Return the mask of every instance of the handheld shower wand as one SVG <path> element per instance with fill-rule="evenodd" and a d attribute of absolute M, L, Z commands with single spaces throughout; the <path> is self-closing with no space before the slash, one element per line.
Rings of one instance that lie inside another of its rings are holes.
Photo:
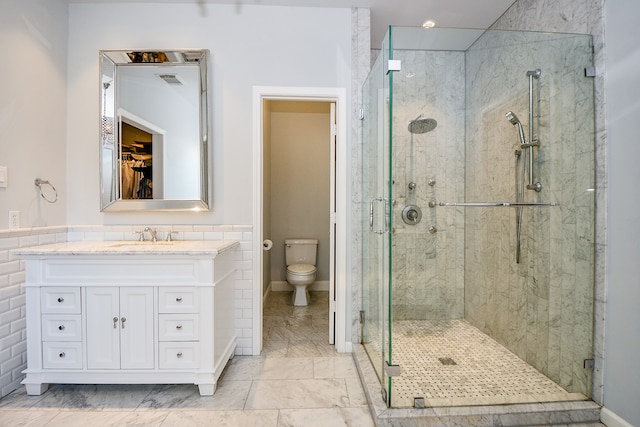
<path fill-rule="evenodd" d="M 521 145 L 525 146 L 526 144 L 523 127 L 520 121 L 517 116 L 512 112 L 510 111 L 506 113 L 506 117 L 512 125 L 513 125 L 518 128 L 519 136 L 521 141 Z"/>

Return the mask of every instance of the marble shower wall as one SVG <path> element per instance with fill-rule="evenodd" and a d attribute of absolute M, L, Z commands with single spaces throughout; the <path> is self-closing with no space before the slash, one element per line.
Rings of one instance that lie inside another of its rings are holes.
<path fill-rule="evenodd" d="M 585 76 L 584 69 L 593 65 L 591 37 L 586 36 L 498 31 L 488 31 L 468 50 L 466 68 L 467 94 L 466 201 L 515 201 L 515 152 L 519 144 L 518 133 L 505 117 L 506 111 L 513 111 L 521 120 L 528 136 L 528 70 L 542 69 L 541 77 L 534 84 L 536 119 L 538 126 L 533 128 L 540 141 L 540 147 L 534 149 L 534 176 L 544 185 L 541 193 L 525 189 L 526 201 L 559 203 L 559 208 L 524 208 L 522 230 L 522 252 L 520 264 L 515 263 L 516 228 L 516 210 L 504 208 L 466 208 L 465 221 L 466 244 L 465 261 L 465 318 L 568 390 L 591 395 L 591 371 L 583 369 L 583 360 L 593 358 L 593 315 L 595 188 L 593 79 Z"/>
<path fill-rule="evenodd" d="M 464 316 L 464 222 L 462 209 L 430 208 L 429 201 L 456 201 L 464 194 L 465 132 L 464 122 L 465 114 L 465 52 L 441 51 L 395 50 L 393 57 L 402 61 L 402 71 L 393 74 L 393 132 L 392 163 L 394 182 L 392 188 L 393 210 L 392 279 L 394 319 L 425 319 L 429 320 L 459 318 Z M 434 130 L 424 134 L 411 134 L 408 130 L 408 122 L 420 116 L 436 119 L 438 125 Z M 406 205 L 416 205 L 422 210 L 422 221 L 416 225 L 408 225 L 402 221 L 402 211 Z M 436 227 L 437 233 L 429 232 L 430 227 Z M 408 188 L 411 182 L 415 183 L 415 189 Z M 428 181 L 436 181 L 433 186 Z"/>

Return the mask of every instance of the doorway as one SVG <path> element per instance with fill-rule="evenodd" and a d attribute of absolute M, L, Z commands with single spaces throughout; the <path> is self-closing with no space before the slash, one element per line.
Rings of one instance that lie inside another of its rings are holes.
<path fill-rule="evenodd" d="M 317 262 L 321 274 L 314 286 L 329 290 L 329 326 L 326 337 L 330 343 L 335 343 L 337 352 L 351 351 L 347 343 L 345 326 L 347 317 L 346 302 L 346 151 L 346 90 L 339 88 L 276 88 L 254 87 L 254 171 L 253 296 L 253 355 L 259 355 L 262 348 L 263 326 L 263 308 L 265 293 L 274 276 L 271 272 L 271 254 L 267 249 L 272 233 L 269 215 L 272 211 L 270 192 L 272 169 L 270 138 L 272 122 L 271 118 L 274 107 L 277 112 L 295 111 L 294 115 L 304 114 L 305 109 L 325 109 L 329 112 L 325 128 L 327 138 L 325 148 L 328 155 L 320 166 L 326 169 L 327 203 L 319 217 L 324 219 L 324 232 L 320 232 L 324 248 L 319 250 Z M 283 252 L 277 256 L 283 259 L 284 248 L 279 235 L 272 250 Z M 286 286 L 286 275 L 276 271 L 276 286 Z M 298 161 L 320 162 L 311 154 L 308 159 Z M 293 235 L 285 237 L 310 237 Z M 297 149 L 305 151 L 300 145 Z"/>

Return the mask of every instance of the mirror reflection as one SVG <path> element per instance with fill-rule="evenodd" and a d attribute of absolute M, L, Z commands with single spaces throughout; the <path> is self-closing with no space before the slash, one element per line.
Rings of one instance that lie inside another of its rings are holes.
<path fill-rule="evenodd" d="M 101 51 L 101 161 L 102 211 L 145 210 L 208 210 L 208 188 L 206 108 L 206 72 L 207 50 L 188 50 L 184 51 Z"/>

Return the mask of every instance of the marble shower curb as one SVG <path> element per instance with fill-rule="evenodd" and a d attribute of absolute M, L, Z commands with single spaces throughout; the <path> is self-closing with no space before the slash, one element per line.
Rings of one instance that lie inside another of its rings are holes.
<path fill-rule="evenodd" d="M 387 408 L 381 397 L 381 387 L 376 374 L 362 345 L 354 344 L 353 356 L 365 393 L 373 419 L 377 426 L 392 426 L 396 427 L 452 425 L 461 426 L 514 426 L 547 425 L 565 425 L 574 424 L 600 426 L 600 406 L 592 401 L 561 402 L 478 406 L 448 407 L 416 409 L 391 409 Z"/>

